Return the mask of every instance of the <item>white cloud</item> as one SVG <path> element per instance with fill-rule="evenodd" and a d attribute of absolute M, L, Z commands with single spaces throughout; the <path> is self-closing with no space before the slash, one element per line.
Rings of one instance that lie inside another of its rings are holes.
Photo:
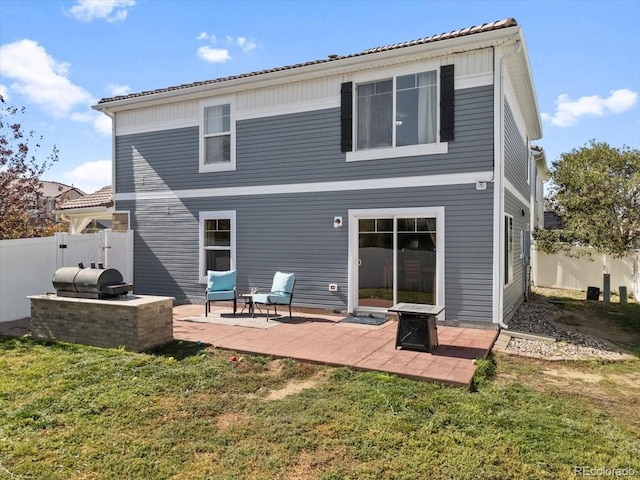
<path fill-rule="evenodd" d="M 73 109 L 78 106 L 88 107 L 94 100 L 91 94 L 81 87 L 72 83 L 66 76 L 69 71 L 69 64 L 58 62 L 47 53 L 45 49 L 33 40 L 25 39 L 0 46 L 0 52 L 2 75 L 6 78 L 13 80 L 9 87 L 11 91 L 19 93 L 54 117 L 68 117 Z"/>
<path fill-rule="evenodd" d="M 109 84 L 107 87 L 107 91 L 113 96 L 127 95 L 127 94 L 131 92 L 131 88 L 127 85 L 113 84 Z"/>
<path fill-rule="evenodd" d="M 610 92 L 610 97 L 604 98 L 596 95 L 580 97 L 578 100 L 571 101 L 567 94 L 563 94 L 559 95 L 556 101 L 556 111 L 554 115 L 544 113 L 541 115 L 543 120 L 559 127 L 567 127 L 575 125 L 578 121 L 580 117 L 587 115 L 598 116 L 621 113 L 633 107 L 638 102 L 638 93 L 627 89 L 621 89 Z"/>
<path fill-rule="evenodd" d="M 8 89 L 5 85 L 0 84 L 0 95 L 4 100 L 6 102 L 10 101 L 10 97 Z"/>
<path fill-rule="evenodd" d="M 93 119 L 94 129 L 99 133 L 106 136 L 110 136 L 112 133 L 112 122 L 111 118 L 106 115 L 107 114 L 99 113 Z"/>
<path fill-rule="evenodd" d="M 71 171 L 62 174 L 65 182 L 81 189 L 86 193 L 92 193 L 105 186 L 112 184 L 112 162 L 109 160 L 99 160 L 84 163 L 78 166 Z"/>
<path fill-rule="evenodd" d="M 79 20 L 88 22 L 97 19 L 103 19 L 111 23 L 125 20 L 128 14 L 129 9 L 135 5 L 135 0 L 77 0 L 77 4 L 72 7 L 69 12 L 73 17 Z"/>
<path fill-rule="evenodd" d="M 197 36 L 197 40 L 208 40 L 213 43 L 216 43 L 217 40 L 215 35 L 207 33 L 208 32 L 202 32 Z"/>
<path fill-rule="evenodd" d="M 238 36 L 237 43 L 245 52 L 248 52 L 256 48 L 256 43 L 252 41 L 248 40 L 244 37 L 239 37 Z"/>
<path fill-rule="evenodd" d="M 45 49 L 33 40 L 26 39 L 0 46 L 1 70 L 2 76 L 13 81 L 8 88 L 4 85 L 0 86 L 0 92 L 6 100 L 13 93 L 18 93 L 39 107 L 46 113 L 55 118 L 67 118 L 73 121 L 87 123 L 92 123 L 96 131 L 102 134 L 111 135 L 111 120 L 103 114 L 94 111 L 89 108 L 96 100 L 90 93 L 83 88 L 71 82 L 67 77 L 69 72 L 70 64 L 65 62 L 58 62 L 47 53 Z M 124 89 L 129 87 L 118 85 L 113 85 L 114 89 Z"/>
<path fill-rule="evenodd" d="M 226 35 L 219 40 L 215 35 L 207 32 L 201 32 L 196 38 L 201 41 L 208 41 L 211 45 L 223 44 L 225 48 L 215 48 L 206 45 L 201 47 L 197 50 L 199 57 L 208 62 L 213 63 L 223 63 L 231 59 L 230 50 L 239 47 L 246 53 L 254 50 L 257 46 L 256 42 L 241 36 L 236 38 L 232 36 Z"/>
<path fill-rule="evenodd" d="M 208 46 L 201 46 L 197 51 L 199 56 L 204 60 L 211 63 L 223 63 L 231 59 L 228 49 L 220 49 L 212 48 Z"/>

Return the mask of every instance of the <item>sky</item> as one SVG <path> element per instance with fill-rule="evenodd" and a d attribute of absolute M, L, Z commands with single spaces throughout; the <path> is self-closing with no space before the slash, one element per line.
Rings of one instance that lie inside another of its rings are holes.
<path fill-rule="evenodd" d="M 76 186 L 88 194 L 111 183 L 112 141 L 110 119 L 90 108 L 102 98 L 156 89 L 320 59 L 332 54 L 347 55 L 370 48 L 411 40 L 512 17 L 522 26 L 532 71 L 543 128 L 543 138 L 534 142 L 545 149 L 549 165 L 564 153 L 588 144 L 591 140 L 640 149 L 640 0 L 586 1 L 313 1 L 71 0 L 0 0 L 0 94 L 8 105 L 27 108 L 21 120 L 24 129 L 43 137 L 36 155 L 44 159 L 56 145 L 60 159 L 41 178 Z"/>

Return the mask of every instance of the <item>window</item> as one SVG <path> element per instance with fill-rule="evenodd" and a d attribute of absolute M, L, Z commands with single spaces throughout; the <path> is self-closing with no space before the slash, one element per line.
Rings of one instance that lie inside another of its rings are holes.
<path fill-rule="evenodd" d="M 509 215 L 505 215 L 505 233 L 504 252 L 505 256 L 504 267 L 505 268 L 504 275 L 504 284 L 507 285 L 513 280 L 513 259 L 514 245 L 513 222 L 513 217 Z"/>
<path fill-rule="evenodd" d="M 407 67 L 396 69 L 385 78 L 373 78 L 370 72 L 361 74 L 355 79 L 356 83 L 346 82 L 341 85 L 341 151 L 346 152 L 346 161 L 355 161 L 448 153 L 448 141 L 453 141 L 454 89 L 453 65 L 432 66 L 431 71 L 413 72 Z"/>
<path fill-rule="evenodd" d="M 233 105 L 229 102 L 221 102 L 213 104 L 203 104 L 201 128 L 200 172 L 205 172 L 231 170 L 235 170 L 235 127 L 233 117 Z"/>
<path fill-rule="evenodd" d="M 230 270 L 235 268 L 235 212 L 231 211 L 222 212 L 200 212 L 200 265 L 199 272 L 201 281 L 206 281 L 206 274 L 207 270 L 222 271 Z"/>
<path fill-rule="evenodd" d="M 437 102 L 437 71 L 432 71 L 399 76 L 391 79 L 357 85 L 357 149 L 361 150 L 385 147 L 419 145 L 437 142 L 438 113 Z"/>

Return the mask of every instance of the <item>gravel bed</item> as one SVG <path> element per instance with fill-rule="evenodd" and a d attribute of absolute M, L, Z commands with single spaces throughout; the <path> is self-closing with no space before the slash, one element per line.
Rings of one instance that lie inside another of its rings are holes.
<path fill-rule="evenodd" d="M 553 337 L 558 341 L 554 343 L 541 341 L 512 338 L 506 348 L 507 353 L 523 354 L 546 358 L 560 359 L 565 358 L 570 359 L 589 358 L 621 359 L 627 357 L 624 353 L 610 344 L 588 335 L 567 330 L 548 322 L 547 319 L 556 317 L 563 312 L 555 305 L 544 302 L 530 301 L 522 304 L 513 316 L 508 322 L 509 330 Z"/>

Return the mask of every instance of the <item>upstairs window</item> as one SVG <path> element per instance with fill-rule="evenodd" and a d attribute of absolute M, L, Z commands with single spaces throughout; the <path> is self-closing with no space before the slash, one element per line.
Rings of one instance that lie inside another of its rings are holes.
<path fill-rule="evenodd" d="M 235 127 L 232 113 L 233 107 L 231 103 L 220 103 L 218 104 L 211 104 L 203 106 L 203 115 L 201 127 L 201 160 L 200 171 L 203 172 L 227 170 L 235 170 L 235 138 L 234 140 Z"/>
<path fill-rule="evenodd" d="M 443 65 L 426 71 L 412 72 L 405 67 L 389 74 L 387 78 L 371 78 L 371 73 L 361 74 L 361 81 L 342 83 L 340 91 L 341 105 L 341 151 L 346 153 L 346 161 L 372 160 L 448 153 L 448 142 L 454 142 L 454 65 Z"/>
<path fill-rule="evenodd" d="M 400 76 L 390 79 L 357 85 L 357 150 L 389 147 L 397 147 L 433 143 L 437 142 L 438 121 L 437 88 L 437 71 L 431 71 Z"/>

